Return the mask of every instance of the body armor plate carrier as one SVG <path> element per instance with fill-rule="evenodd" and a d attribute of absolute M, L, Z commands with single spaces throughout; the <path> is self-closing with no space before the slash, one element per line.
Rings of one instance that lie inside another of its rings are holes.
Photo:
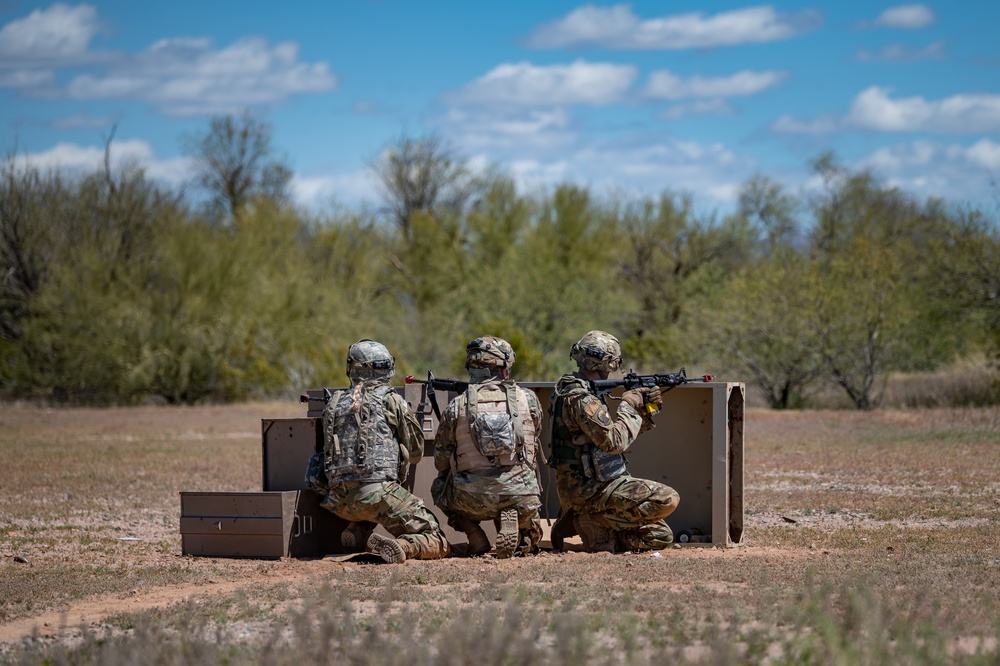
<path fill-rule="evenodd" d="M 400 462 L 400 447 L 393 435 L 385 416 L 384 403 L 385 395 L 394 390 L 388 383 L 368 388 L 362 384 L 347 390 L 335 392 L 323 413 L 324 463 L 327 479 L 331 484 L 346 481 L 378 482 L 383 481 L 398 481 Z"/>
<path fill-rule="evenodd" d="M 606 452 L 589 441 L 583 431 L 578 428 L 571 429 L 567 424 L 563 413 L 566 399 L 570 395 L 590 392 L 585 380 L 576 377 L 568 378 L 564 377 L 555 387 L 549 407 L 552 429 L 550 466 L 557 470 L 570 471 L 585 479 L 605 482 L 627 474 L 626 460 L 623 454 Z"/>

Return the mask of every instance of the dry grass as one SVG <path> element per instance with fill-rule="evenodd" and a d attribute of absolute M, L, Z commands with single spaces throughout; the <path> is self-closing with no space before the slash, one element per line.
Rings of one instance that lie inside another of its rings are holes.
<path fill-rule="evenodd" d="M 49 617 L 34 639 L 8 639 L 0 648 L 0 661 L 61 663 L 194 663 L 328 663 L 334 653 L 345 663 L 651 663 L 663 661 L 713 663 L 996 663 L 1000 591 L 1000 408 L 874 412 L 777 412 L 749 409 L 746 421 L 746 545 L 732 549 L 669 549 L 655 555 L 556 554 L 506 561 L 487 559 L 410 562 L 403 566 L 291 560 L 272 562 L 181 557 L 178 526 L 180 490 L 257 490 L 260 486 L 260 418 L 302 415 L 299 405 L 262 404 L 225 407 L 110 410 L 51 410 L 0 406 L 0 630 Z M 64 621 L 43 614 L 64 609 Z"/>

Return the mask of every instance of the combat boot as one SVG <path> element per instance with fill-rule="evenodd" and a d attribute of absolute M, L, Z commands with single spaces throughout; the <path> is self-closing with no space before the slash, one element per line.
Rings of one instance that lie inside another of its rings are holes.
<path fill-rule="evenodd" d="M 583 542 L 584 549 L 588 552 L 615 552 L 615 540 L 613 531 L 608 527 L 599 523 L 592 514 L 577 514 L 574 521 L 577 531 Z"/>
<path fill-rule="evenodd" d="M 561 512 L 559 517 L 552 526 L 550 532 L 550 540 L 554 550 L 561 551 L 564 549 L 564 540 L 569 537 L 576 536 L 578 532 L 574 524 L 575 512 L 570 508 Z"/>
<path fill-rule="evenodd" d="M 640 533 L 632 531 L 621 531 L 614 534 L 615 548 L 616 552 L 643 551 L 651 549 L 651 546 L 647 544 Z"/>
<path fill-rule="evenodd" d="M 406 561 L 406 553 L 402 545 L 398 540 L 388 537 L 383 536 L 377 533 L 372 533 L 367 541 L 367 549 L 368 551 L 381 557 L 385 562 L 393 564 L 400 564 Z"/>
<path fill-rule="evenodd" d="M 519 538 L 518 519 L 517 510 L 512 508 L 501 511 L 499 520 L 500 525 L 496 541 L 496 557 L 502 559 L 511 558 L 517 549 Z"/>
<path fill-rule="evenodd" d="M 466 551 L 466 555 L 471 557 L 481 555 L 490 551 L 492 547 L 488 537 L 478 521 L 474 521 L 466 518 L 461 518 L 458 523 L 458 528 L 466 534 L 468 541 L 468 546 Z"/>
<path fill-rule="evenodd" d="M 342 532 L 340 538 L 341 544 L 346 551 L 354 551 L 366 545 L 367 541 L 375 526 L 371 523 L 357 522 L 352 521 Z"/>

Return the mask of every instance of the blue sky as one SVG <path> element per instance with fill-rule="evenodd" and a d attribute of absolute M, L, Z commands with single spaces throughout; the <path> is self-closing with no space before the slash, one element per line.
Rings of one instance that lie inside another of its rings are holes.
<path fill-rule="evenodd" d="M 563 182 L 579 183 L 599 194 L 657 195 L 665 191 L 690 193 L 701 208 L 730 209 L 741 184 L 759 172 L 800 193 L 817 187 L 807 162 L 830 149 L 850 168 L 870 168 L 879 178 L 916 194 L 989 207 L 997 203 L 1000 159 L 1000 2 L 993 0 L 918 3 L 828 1 L 770 3 L 635 2 L 628 4 L 509 0 L 505 3 L 368 1 L 304 2 L 172 2 L 101 1 L 84 4 L 0 1 L 0 148 L 43 167 L 71 169 L 100 165 L 105 141 L 114 126 L 113 157 L 139 162 L 155 177 L 179 186 L 190 172 L 179 143 L 182 136 L 207 130 L 210 117 L 250 109 L 273 127 L 273 144 L 295 172 L 294 191 L 299 203 L 321 209 L 334 201 L 351 207 L 378 199 L 370 164 L 384 148 L 404 136 L 439 135 L 474 166 L 497 165 L 529 192 Z"/>

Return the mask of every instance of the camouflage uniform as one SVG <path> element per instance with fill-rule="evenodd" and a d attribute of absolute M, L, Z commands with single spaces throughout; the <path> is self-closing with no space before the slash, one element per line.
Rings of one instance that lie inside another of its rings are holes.
<path fill-rule="evenodd" d="M 321 505 L 351 523 L 341 536 L 344 547 L 365 545 L 388 561 L 401 562 L 407 558 L 434 559 L 448 555 L 449 545 L 435 517 L 421 502 L 398 482 L 406 476 L 407 466 L 421 461 L 425 441 L 416 418 L 403 398 L 389 385 L 394 361 L 382 344 L 363 339 L 351 347 L 348 356 L 348 375 L 351 380 L 351 389 L 335 392 L 323 415 L 324 451 L 313 456 L 306 474 L 307 484 L 324 497 Z M 395 539 L 372 533 L 377 524 L 382 525 Z"/>
<path fill-rule="evenodd" d="M 672 531 L 664 520 L 677 506 L 680 497 L 673 489 L 663 484 L 630 476 L 625 466 L 624 453 L 640 434 L 654 427 L 652 420 L 623 399 L 613 420 L 605 402 L 594 393 L 588 380 L 581 371 L 561 377 L 555 388 L 550 405 L 553 432 L 551 464 L 556 472 L 557 492 L 564 512 L 572 519 L 575 532 L 581 535 L 586 549 L 615 551 L 661 549 L 674 541 Z M 593 371 L 602 367 L 613 370 L 620 366 L 620 346 L 614 337 L 599 331 L 591 331 L 577 344 L 571 354 L 583 370 Z M 557 521 L 553 534 L 561 526 Z"/>
<path fill-rule="evenodd" d="M 517 552 L 528 553 L 537 551 L 542 534 L 539 512 L 541 504 L 535 464 L 542 418 L 542 409 L 534 393 L 519 387 L 506 376 L 515 356 L 508 342 L 498 338 L 486 337 L 474 340 L 466 350 L 471 382 L 466 392 L 452 400 L 442 416 L 434 444 L 435 467 L 440 474 L 431 487 L 434 502 L 448 518 L 449 525 L 469 535 L 469 554 L 481 554 L 489 549 L 489 542 L 479 524 L 482 520 L 498 520 L 497 557 L 508 557 Z M 504 529 L 504 514 L 512 522 Z"/>

